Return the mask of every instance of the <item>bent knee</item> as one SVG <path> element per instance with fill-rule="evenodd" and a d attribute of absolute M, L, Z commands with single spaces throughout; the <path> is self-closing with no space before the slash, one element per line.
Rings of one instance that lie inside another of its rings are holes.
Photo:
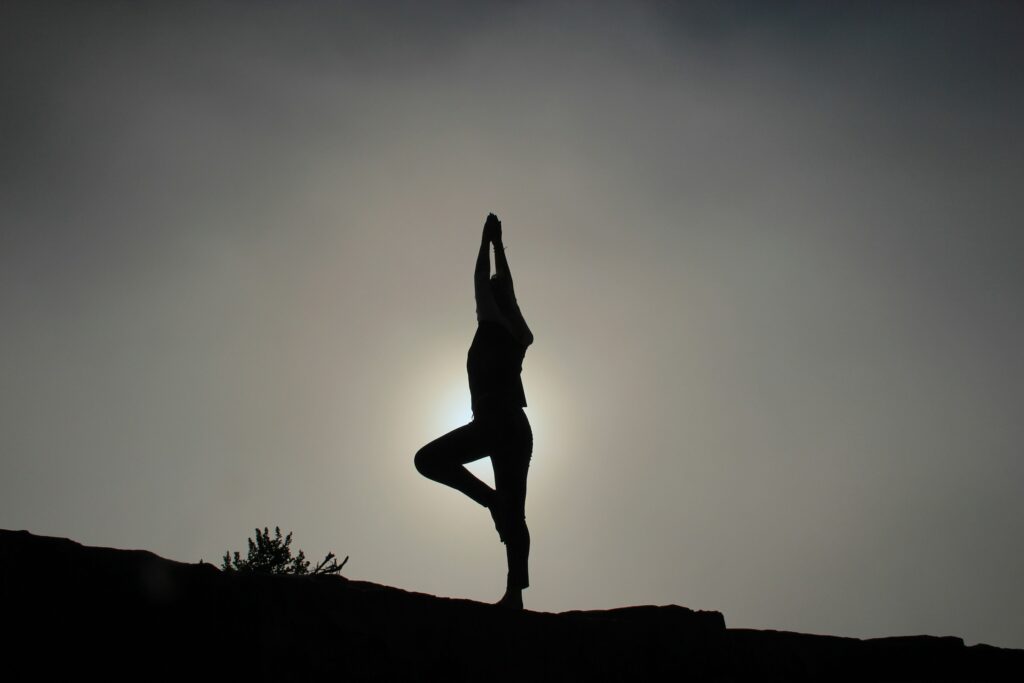
<path fill-rule="evenodd" d="M 431 456 L 429 447 L 425 446 L 417 451 L 414 457 L 414 466 L 421 475 L 427 476 L 436 469 Z"/>

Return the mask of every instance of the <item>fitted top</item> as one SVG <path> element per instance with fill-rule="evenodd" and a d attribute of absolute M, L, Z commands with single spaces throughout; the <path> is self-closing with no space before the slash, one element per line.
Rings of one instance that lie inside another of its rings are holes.
<path fill-rule="evenodd" d="M 467 366 L 473 413 L 481 409 L 500 407 L 526 407 L 526 401 L 520 374 L 527 347 L 519 343 L 502 324 L 492 321 L 480 321 L 468 353 Z"/>

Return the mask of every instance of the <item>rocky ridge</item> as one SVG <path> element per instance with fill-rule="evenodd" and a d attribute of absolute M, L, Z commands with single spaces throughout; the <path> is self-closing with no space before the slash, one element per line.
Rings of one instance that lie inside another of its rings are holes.
<path fill-rule="evenodd" d="M 722 614 L 669 605 L 555 613 L 513 612 L 467 600 L 442 598 L 337 576 L 250 575 L 222 572 L 211 564 L 173 562 L 146 551 L 90 547 L 65 539 L 0 529 L 0 598 L 8 635 L 3 639 L 7 671 L 33 676 L 100 674 L 107 678 L 215 675 L 285 680 L 327 675 L 345 680 L 722 680 L 795 681 L 826 680 L 945 681 L 1024 680 L 1024 650 L 965 645 L 960 638 L 919 636 L 862 640 L 785 632 L 727 628 Z"/>

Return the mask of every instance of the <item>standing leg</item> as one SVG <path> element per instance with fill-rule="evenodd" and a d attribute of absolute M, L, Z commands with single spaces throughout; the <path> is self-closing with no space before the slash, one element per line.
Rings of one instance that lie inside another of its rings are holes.
<path fill-rule="evenodd" d="M 415 466 L 421 474 L 433 480 L 459 490 L 482 506 L 490 507 L 494 499 L 495 491 L 465 468 L 464 464 L 485 457 L 488 453 L 484 431 L 477 422 L 473 421 L 448 433 L 429 443 L 417 452 L 414 459 Z"/>
<path fill-rule="evenodd" d="M 502 442 L 496 445 L 492 460 L 495 476 L 495 502 L 503 526 L 508 566 L 507 591 L 500 604 L 522 608 L 521 590 L 529 586 L 528 560 L 530 547 L 530 535 L 525 519 L 526 484 L 529 465 L 532 454 L 532 433 L 524 412 L 520 412 L 513 415 L 502 434 Z"/>

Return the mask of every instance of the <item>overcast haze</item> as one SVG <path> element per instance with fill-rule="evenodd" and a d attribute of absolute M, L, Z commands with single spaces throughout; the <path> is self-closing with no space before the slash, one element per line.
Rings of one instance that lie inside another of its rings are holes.
<path fill-rule="evenodd" d="M 484 216 L 499 214 L 521 308 L 536 337 L 522 372 L 536 441 L 526 509 L 533 539 L 527 608 L 550 611 L 668 603 L 723 611 L 728 625 L 867 637 L 925 633 L 1024 648 L 1024 361 L 1022 187 L 1024 176 L 1024 10 L 1019 3 L 813 3 L 767 8 L 760 3 L 279 3 L 3 3 L 0 18 L 0 526 L 218 565 L 225 549 L 242 550 L 254 527 L 281 525 L 310 556 L 351 555 L 345 575 L 418 591 L 494 602 L 504 590 L 505 556 L 486 511 L 413 469 L 415 450 L 470 416 L 464 359 L 475 328 L 472 271 Z"/>

